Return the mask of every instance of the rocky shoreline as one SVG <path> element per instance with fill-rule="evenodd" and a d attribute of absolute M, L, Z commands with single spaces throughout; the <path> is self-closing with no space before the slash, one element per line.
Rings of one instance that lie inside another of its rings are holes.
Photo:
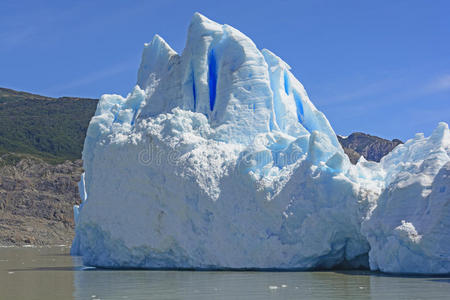
<path fill-rule="evenodd" d="M 21 159 L 17 164 L 0 166 L 0 246 L 13 246 L 34 245 L 39 246 L 62 245 L 71 245 L 74 234 L 73 205 L 80 203 L 77 184 L 82 172 L 82 160 L 70 161 L 54 165 L 37 158 L 28 157 Z"/>

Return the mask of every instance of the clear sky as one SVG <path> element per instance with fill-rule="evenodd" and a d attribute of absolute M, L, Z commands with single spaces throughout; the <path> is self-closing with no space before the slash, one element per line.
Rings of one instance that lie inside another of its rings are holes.
<path fill-rule="evenodd" d="M 387 138 L 407 139 L 413 137 L 415 132 L 429 134 L 439 121 L 450 123 L 450 1 L 399 1 L 395 0 L 377 1 L 275 1 L 215 0 L 113 1 L 16 1 L 0 0 L 0 86 L 51 96 L 71 96 L 98 97 L 104 93 L 127 94 L 135 84 L 143 44 L 150 41 L 155 33 L 160 34 L 178 53 L 183 50 L 190 17 L 197 11 L 218 22 L 231 25 L 251 37 L 259 48 L 267 48 L 285 60 L 292 68 L 293 74 L 302 82 L 314 104 L 323 111 L 338 134 L 346 135 L 354 131 L 361 131 Z"/>

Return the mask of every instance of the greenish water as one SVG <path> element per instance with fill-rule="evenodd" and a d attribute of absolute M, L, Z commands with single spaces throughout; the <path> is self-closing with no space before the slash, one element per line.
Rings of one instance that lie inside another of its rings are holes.
<path fill-rule="evenodd" d="M 389 276 L 368 272 L 256 272 L 154 271 L 131 270 L 121 271 L 90 269 L 83 268 L 80 257 L 72 257 L 68 255 L 69 249 L 65 248 L 0 248 L 0 299 L 43 299 L 48 300 L 59 299 L 450 299 L 450 277 L 411 277 Z"/>

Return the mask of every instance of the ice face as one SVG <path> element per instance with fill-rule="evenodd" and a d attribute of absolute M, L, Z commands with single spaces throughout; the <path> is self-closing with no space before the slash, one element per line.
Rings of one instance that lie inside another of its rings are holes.
<path fill-rule="evenodd" d="M 430 137 L 426 138 L 420 134 L 395 149 L 381 161 L 386 171 L 386 187 L 378 200 L 378 204 L 371 217 L 363 225 L 363 232 L 366 236 L 371 246 L 370 255 L 370 268 L 387 272 L 406 273 L 423 273 L 427 274 L 450 273 L 450 232 L 449 228 L 450 222 L 450 138 L 448 124 L 440 123 Z"/>
<path fill-rule="evenodd" d="M 442 123 L 430 138 L 419 137 L 398 148 L 379 163 L 366 162 L 363 158 L 354 167 L 344 153 L 328 120 L 310 101 L 304 88 L 292 74 L 288 65 L 269 50 L 259 50 L 249 38 L 231 26 L 218 24 L 199 14 L 195 14 L 189 27 L 186 46 L 182 54 L 178 54 L 158 35 L 144 49 L 136 86 L 128 96 L 103 95 L 88 129 L 83 152 L 85 173 L 79 186 L 83 204 L 75 209 L 76 233 L 72 253 L 82 254 L 85 264 L 107 267 L 175 268 L 330 268 L 340 264 L 351 267 L 368 266 L 370 261 L 371 268 L 385 270 L 378 249 L 388 249 L 380 237 L 395 234 L 404 239 L 408 238 L 418 245 L 429 238 L 442 242 L 449 237 L 449 231 L 423 233 L 423 227 L 409 216 L 412 211 L 401 209 L 416 191 L 436 198 L 429 187 L 435 178 L 444 181 L 437 172 L 450 159 L 440 145 L 448 145 L 448 127 Z M 414 189 L 391 200 L 390 188 L 410 185 L 405 174 L 412 178 L 419 174 L 428 187 L 425 191 Z M 390 201 L 398 204 L 405 216 L 391 216 L 383 211 Z M 415 253 L 439 261 L 439 255 L 424 255 L 429 246 L 421 246 Z M 439 197 L 443 213 L 442 218 L 449 220 L 448 205 Z M 409 261 L 400 259 L 398 272 L 407 271 Z M 443 272 L 450 269 L 444 267 L 429 272 Z M 390 254 L 400 247 L 390 247 Z"/>

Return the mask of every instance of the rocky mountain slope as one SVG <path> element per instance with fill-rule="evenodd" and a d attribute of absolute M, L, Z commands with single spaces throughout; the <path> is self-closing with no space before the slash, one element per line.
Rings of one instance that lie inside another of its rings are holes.
<path fill-rule="evenodd" d="M 338 139 L 343 148 L 345 152 L 349 157 L 352 163 L 356 164 L 361 155 L 366 159 L 370 161 L 375 161 L 379 162 L 381 158 L 387 154 L 391 151 L 398 145 L 403 143 L 400 139 L 395 139 L 391 141 L 375 136 L 359 132 L 355 132 L 347 137 L 343 137 L 338 135 Z"/>
<path fill-rule="evenodd" d="M 81 160 L 67 161 L 61 164 L 54 165 L 47 163 L 39 158 L 22 158 L 16 165 L 8 164 L 0 168 L 0 245 L 21 245 L 25 244 L 44 245 L 70 245 L 73 238 L 73 205 L 78 204 L 79 200 L 77 183 L 80 179 L 82 168 Z M 0 157 L 0 162 L 4 161 Z"/>
<path fill-rule="evenodd" d="M 77 186 L 82 170 L 81 153 L 88 123 L 95 111 L 97 99 L 69 98 L 53 98 L 1 88 L 0 89 L 0 245 L 23 245 L 27 244 L 44 245 L 70 244 L 74 236 L 73 205 L 80 203 Z M 339 137 L 339 140 L 354 164 L 362 154 L 366 159 L 377 161 L 401 142 L 397 140 L 391 141 L 361 133 L 355 133 L 346 138 Z"/>

